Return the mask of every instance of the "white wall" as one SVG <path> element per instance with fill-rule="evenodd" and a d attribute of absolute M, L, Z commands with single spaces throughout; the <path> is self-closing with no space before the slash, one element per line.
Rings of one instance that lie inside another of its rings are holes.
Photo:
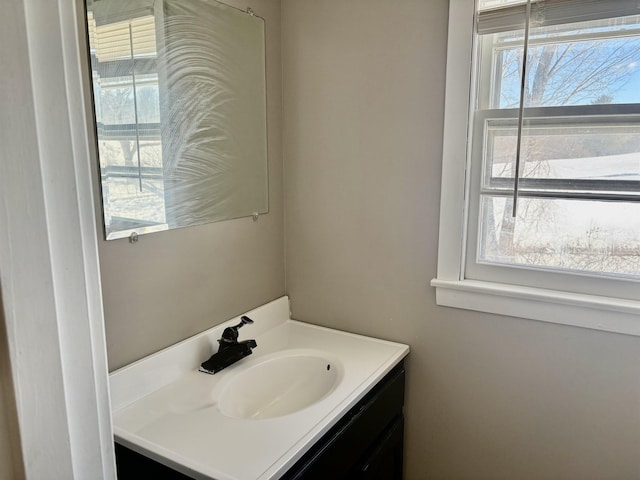
<path fill-rule="evenodd" d="M 283 54 L 286 259 L 287 286 L 294 318 L 410 343 L 406 412 L 406 479 L 640 479 L 640 338 L 438 307 L 429 282 L 436 274 L 448 2 L 444 0 L 282 0 L 282 34 Z"/>

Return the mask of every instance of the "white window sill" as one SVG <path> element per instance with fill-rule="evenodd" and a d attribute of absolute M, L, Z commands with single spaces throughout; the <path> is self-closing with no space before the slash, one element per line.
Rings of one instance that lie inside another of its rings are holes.
<path fill-rule="evenodd" d="M 609 297 L 573 293 L 472 280 L 451 281 L 447 280 L 433 279 L 431 285 L 436 287 L 436 301 L 438 305 L 523 318 L 617 333 L 640 336 L 640 302 Z"/>

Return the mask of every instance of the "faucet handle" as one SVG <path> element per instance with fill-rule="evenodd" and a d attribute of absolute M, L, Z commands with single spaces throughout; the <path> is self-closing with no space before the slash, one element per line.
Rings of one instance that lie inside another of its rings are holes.
<path fill-rule="evenodd" d="M 221 344 L 232 344 L 237 343 L 238 335 L 239 337 L 238 329 L 245 325 L 254 323 L 254 321 L 247 316 L 242 316 L 239 324 L 232 327 L 227 327 L 223 332 L 222 337 L 217 341 Z"/>

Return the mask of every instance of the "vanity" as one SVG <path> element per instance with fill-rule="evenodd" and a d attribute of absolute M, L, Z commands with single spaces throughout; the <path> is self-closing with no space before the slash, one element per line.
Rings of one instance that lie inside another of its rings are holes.
<path fill-rule="evenodd" d="M 410 348 L 405 345 L 320 327 L 290 319 L 288 297 L 283 297 L 245 314 L 255 322 L 240 331 L 242 339 L 255 339 L 257 345 L 252 354 L 213 375 L 199 372 L 197 367 L 217 350 L 219 339 L 224 329 L 238 323 L 238 317 L 116 371 L 110 375 L 113 420 L 119 478 L 154 478 L 239 480 L 348 478 L 377 479 L 400 479 L 402 475 L 404 376 L 403 360 Z"/>

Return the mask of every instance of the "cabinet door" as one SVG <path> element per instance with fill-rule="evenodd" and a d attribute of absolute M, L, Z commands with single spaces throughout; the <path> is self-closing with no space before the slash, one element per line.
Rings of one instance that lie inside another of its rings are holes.
<path fill-rule="evenodd" d="M 387 467 L 387 462 L 382 462 L 380 467 L 374 464 L 374 451 L 392 440 L 382 441 L 390 434 L 392 429 L 398 422 L 402 423 L 402 411 L 404 400 L 404 389 L 405 375 L 403 364 L 400 364 L 383 379 L 321 439 L 283 476 L 281 480 L 351 480 L 360 478 L 366 470 L 370 476 L 377 468 Z M 382 476 L 361 478 L 378 478 L 382 480 L 390 480 L 401 479 L 402 471 L 402 431 L 391 439 L 400 439 L 399 456 L 400 476 Z"/>
<path fill-rule="evenodd" d="M 353 476 L 354 479 L 365 480 L 401 480 L 403 472 L 403 445 L 404 419 L 401 414 L 382 436 L 373 446 L 364 460 L 358 467 Z"/>

